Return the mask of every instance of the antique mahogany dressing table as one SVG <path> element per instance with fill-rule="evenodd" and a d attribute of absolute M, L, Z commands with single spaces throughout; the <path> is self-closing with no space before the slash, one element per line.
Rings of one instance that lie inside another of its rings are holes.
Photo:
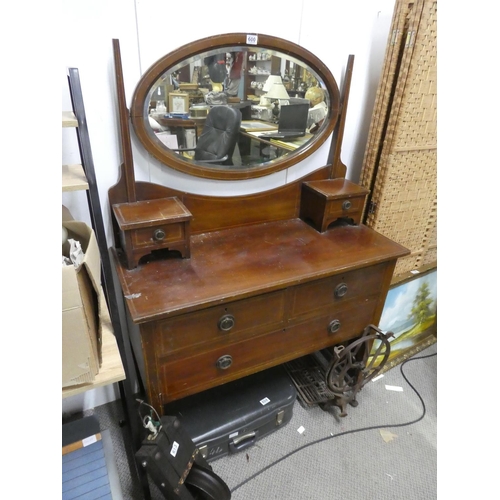
<path fill-rule="evenodd" d="M 160 147 L 145 127 L 146 97 L 160 76 L 188 56 L 188 49 L 195 54 L 207 49 L 225 51 L 225 47 L 249 49 L 245 34 L 231 34 L 197 42 L 161 60 L 145 74 L 134 95 L 131 116 L 138 137 L 152 155 L 167 165 L 195 175 L 220 179 L 242 179 L 263 175 L 286 168 L 310 154 L 333 133 L 331 161 L 303 178 L 274 189 L 249 195 L 223 197 L 194 194 L 147 182 L 135 182 L 130 151 L 125 147 L 121 179 L 108 193 L 111 206 L 174 199 L 191 215 L 188 232 L 190 252 L 187 258 L 165 244 L 131 265 L 127 260 L 120 228 L 114 219 L 116 267 L 139 356 L 143 359 L 145 385 L 150 403 L 161 413 L 164 404 L 325 348 L 357 338 L 368 324 L 378 324 L 397 259 L 409 251 L 360 223 L 360 211 L 367 192 L 344 179 L 345 167 L 339 159 L 350 79 L 348 72 L 342 98 L 330 72 L 313 54 L 286 41 L 258 34 L 258 48 L 292 53 L 295 61 L 303 61 L 328 90 L 330 116 L 315 140 L 275 162 L 263 163 L 260 167 L 237 169 L 206 168 L 194 162 L 184 165 L 177 154 Z M 319 198 L 327 196 L 326 202 L 313 204 L 316 208 L 304 210 L 315 187 Z M 126 144 L 127 125 L 122 112 L 122 144 Z M 119 94 L 123 106 L 124 94 L 117 74 Z M 326 208 L 330 199 L 335 210 Z"/>

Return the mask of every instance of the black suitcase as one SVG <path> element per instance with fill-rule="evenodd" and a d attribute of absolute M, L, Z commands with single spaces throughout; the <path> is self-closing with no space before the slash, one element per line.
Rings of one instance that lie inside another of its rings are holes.
<path fill-rule="evenodd" d="M 164 414 L 178 417 L 182 425 L 201 452 L 203 457 L 208 461 L 246 449 L 260 439 L 281 428 L 289 422 L 293 413 L 293 406 L 297 396 L 296 389 L 284 368 L 278 366 L 180 400 L 165 405 Z"/>

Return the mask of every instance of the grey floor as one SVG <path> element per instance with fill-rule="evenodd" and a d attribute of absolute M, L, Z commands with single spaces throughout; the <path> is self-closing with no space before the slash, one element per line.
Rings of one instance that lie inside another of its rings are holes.
<path fill-rule="evenodd" d="M 260 500 L 277 499 L 300 500 L 327 500 L 331 499 L 354 500 L 424 500 L 437 499 L 437 342 L 411 357 L 408 361 L 389 370 L 378 380 L 368 383 L 358 395 L 358 408 L 348 407 L 348 415 L 342 418 L 338 416 L 339 411 L 327 412 L 317 407 L 304 408 L 299 402 L 295 402 L 292 420 L 278 431 L 262 439 L 245 451 L 209 462 L 213 469 L 230 487 L 232 500 Z M 123 498 L 133 500 L 144 499 L 139 481 L 131 472 L 129 465 L 132 455 L 131 447 L 126 438 L 128 433 L 118 424 L 123 418 L 121 402 L 113 402 L 89 411 L 98 417 L 102 429 L 110 429 Z M 150 482 L 152 500 L 164 498 Z M 388 390 L 386 386 L 399 387 L 401 391 Z"/>

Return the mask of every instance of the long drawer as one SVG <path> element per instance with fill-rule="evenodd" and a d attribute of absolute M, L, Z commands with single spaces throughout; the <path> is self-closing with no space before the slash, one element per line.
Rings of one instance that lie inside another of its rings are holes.
<path fill-rule="evenodd" d="M 163 355 L 172 354 L 179 350 L 211 342 L 231 343 L 278 328 L 283 325 L 285 310 L 285 291 L 279 291 L 233 302 L 161 321 L 154 324 L 154 332 L 157 355 Z"/>
<path fill-rule="evenodd" d="M 230 344 L 183 357 L 176 355 L 160 355 L 155 359 L 158 370 L 158 389 L 162 394 L 162 402 L 165 403 L 213 387 L 256 371 L 274 366 L 326 347 L 357 337 L 372 320 L 378 297 L 373 295 L 365 299 L 362 307 L 353 302 L 347 302 L 334 308 L 329 313 L 292 326 Z"/>
<path fill-rule="evenodd" d="M 290 290 L 290 306 L 289 319 L 292 321 L 318 314 L 323 310 L 327 310 L 352 300 L 361 300 L 379 292 L 382 286 L 384 273 L 387 267 L 386 263 L 376 265 L 366 268 L 350 271 L 327 278 L 296 286 Z"/>
<path fill-rule="evenodd" d="M 385 268 L 385 263 L 367 268 L 348 272 L 324 279 L 296 286 L 289 289 L 241 300 L 178 316 L 170 319 L 159 321 L 152 325 L 157 355 L 170 355 L 187 348 L 196 348 L 201 344 L 217 342 L 223 344 L 233 343 L 306 320 L 311 317 L 329 313 L 334 308 L 351 301 L 359 301 L 374 294 L 378 293 Z"/>

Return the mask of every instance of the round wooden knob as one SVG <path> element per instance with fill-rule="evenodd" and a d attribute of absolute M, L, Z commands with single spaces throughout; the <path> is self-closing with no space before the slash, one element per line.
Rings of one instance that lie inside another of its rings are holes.
<path fill-rule="evenodd" d="M 352 206 L 352 205 L 351 201 L 347 200 L 343 202 L 342 207 L 343 210 L 349 210 Z"/>

